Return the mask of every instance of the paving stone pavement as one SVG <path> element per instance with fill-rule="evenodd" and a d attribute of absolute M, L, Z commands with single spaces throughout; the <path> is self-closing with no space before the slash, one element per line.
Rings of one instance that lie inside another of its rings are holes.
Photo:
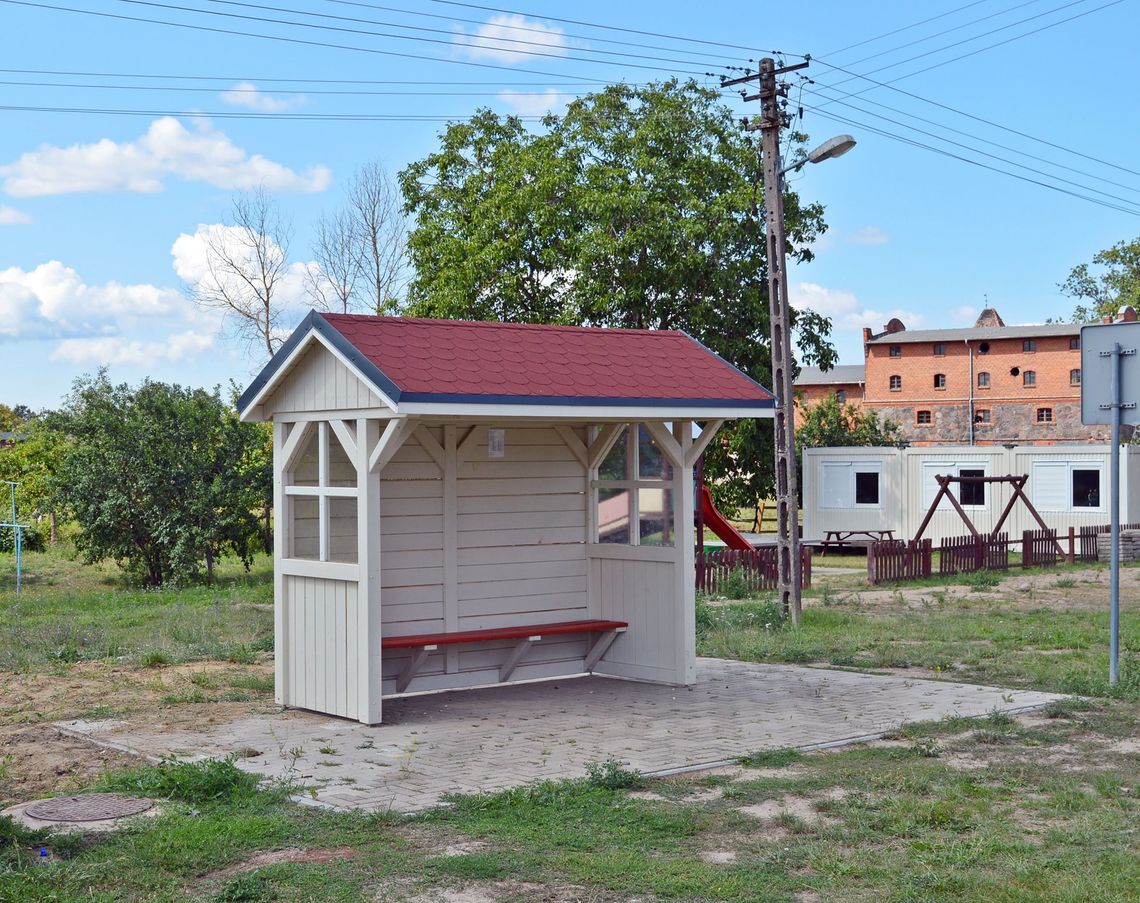
<path fill-rule="evenodd" d="M 384 725 L 373 727 L 300 710 L 268 713 L 204 727 L 198 732 L 158 733 L 127 721 L 59 722 L 60 728 L 146 755 L 175 755 L 192 758 L 222 756 L 248 748 L 261 754 L 238 760 L 242 768 L 270 777 L 290 776 L 316 788 L 314 801 L 334 807 L 416 811 L 436 805 L 446 793 L 492 791 L 542 780 L 585 775 L 586 764 L 614 757 L 647 774 L 714 765 L 761 748 L 804 747 L 848 741 L 888 731 L 908 722 L 1039 706 L 1057 697 L 1051 694 L 795 666 L 754 664 L 718 659 L 698 659 L 698 681 L 693 687 L 675 687 L 587 677 L 384 700 Z"/>

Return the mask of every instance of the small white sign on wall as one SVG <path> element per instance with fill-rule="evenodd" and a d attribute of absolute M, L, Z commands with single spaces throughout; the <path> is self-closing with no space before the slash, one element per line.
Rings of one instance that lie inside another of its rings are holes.
<path fill-rule="evenodd" d="M 488 459 L 500 459 L 505 458 L 505 429 L 488 429 Z"/>

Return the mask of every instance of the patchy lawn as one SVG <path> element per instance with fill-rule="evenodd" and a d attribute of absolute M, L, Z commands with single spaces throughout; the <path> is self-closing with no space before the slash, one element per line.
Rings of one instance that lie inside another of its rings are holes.
<path fill-rule="evenodd" d="M 56 733 L 47 721 L 131 713 L 179 727 L 272 707 L 270 580 L 263 562 L 251 576 L 229 570 L 217 586 L 142 592 L 122 586 L 113 569 L 85 568 L 58 554 L 28 564 L 41 577 L 22 597 L 0 593 L 0 804 L 79 789 L 114 789 L 168 798 L 163 814 L 115 835 L 31 836 L 0 819 L 0 901 L 296 900 L 485 903 L 489 901 L 927 901 L 1140 901 L 1140 685 L 1134 651 L 1128 654 L 1122 686 L 1110 694 L 1105 684 L 1107 629 L 1103 570 L 1008 578 L 997 588 L 947 584 L 873 592 L 839 582 L 817 587 L 800 629 L 772 626 L 772 608 L 764 599 L 701 606 L 700 652 L 754 660 L 829 664 L 1092 695 L 1025 716 L 914 724 L 875 744 L 807 755 L 791 750 L 741 750 L 745 765 L 682 778 L 646 781 L 610 763 L 587 780 L 554 782 L 487 795 L 455 797 L 450 806 L 416 816 L 328 812 L 289 801 L 304 784 L 253 787 L 247 775 L 223 763 L 149 766 Z M 1140 649 L 1136 588 L 1126 581 L 1123 648 Z M 53 855 L 42 865 L 39 845 Z"/>

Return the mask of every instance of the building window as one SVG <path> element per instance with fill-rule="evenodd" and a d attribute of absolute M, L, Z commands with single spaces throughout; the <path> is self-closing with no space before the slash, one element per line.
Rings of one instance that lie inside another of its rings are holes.
<path fill-rule="evenodd" d="M 1023 372 L 1023 385 L 1026 387 L 1035 387 L 1036 383 L 1036 376 L 1035 371 L 1028 370 Z"/>
<path fill-rule="evenodd" d="M 845 390 L 839 389 L 841 390 L 836 390 L 835 394 L 837 402 L 841 405 L 846 403 L 846 395 Z"/>
<path fill-rule="evenodd" d="M 1023 352 L 1036 352 L 1036 341 L 1033 339 L 1024 339 L 1023 342 Z"/>
<path fill-rule="evenodd" d="M 933 421 L 931 410 L 918 410 L 916 413 L 916 421 L 917 425 L 931 425 Z"/>
<path fill-rule="evenodd" d="M 1075 336 L 1070 338 L 1069 343 L 1069 350 L 1080 350 L 1080 336 Z"/>
<path fill-rule="evenodd" d="M 945 356 L 945 343 L 934 343 L 933 348 L 933 354 L 936 356 Z"/>
<path fill-rule="evenodd" d="M 1038 423 L 1049 423 L 1053 421 L 1053 413 L 1052 408 L 1038 408 L 1036 412 L 1036 419 Z"/>
<path fill-rule="evenodd" d="M 862 472 L 856 471 L 854 476 L 855 480 L 855 505 L 879 506 L 879 471 Z"/>
<path fill-rule="evenodd" d="M 901 375 L 891 375 L 889 379 L 889 386 L 891 391 L 900 391 L 902 387 L 902 379 Z"/>
<path fill-rule="evenodd" d="M 889 356 L 893 358 L 897 358 L 901 357 L 901 345 L 890 345 L 889 348 Z"/>
<path fill-rule="evenodd" d="M 986 425 L 991 424 L 992 420 L 991 409 L 979 409 L 975 411 L 974 420 L 975 424 Z"/>
<path fill-rule="evenodd" d="M 1100 489 L 1102 482 L 1102 469 L 1090 462 L 1064 462 L 1048 460 L 1034 462 L 1032 466 L 1032 478 L 1028 484 L 1030 497 L 1035 507 L 1041 512 L 1062 512 L 1092 509 L 1102 510 L 1102 501 L 1100 497 Z"/>
<path fill-rule="evenodd" d="M 1081 370 L 1078 368 L 1070 370 L 1070 385 L 1077 386 L 1081 385 Z"/>
<path fill-rule="evenodd" d="M 959 487 L 959 501 L 964 506 L 985 506 L 985 483 L 979 482 L 960 482 Z M 960 469 L 959 478 L 976 477 L 984 477 L 986 472 L 982 469 Z"/>
<path fill-rule="evenodd" d="M 933 376 L 933 387 L 936 389 L 946 389 L 946 374 L 938 373 Z"/>
<path fill-rule="evenodd" d="M 1072 474 L 1072 504 L 1074 508 L 1100 508 L 1099 496 L 1100 471 L 1096 469 L 1073 469 Z"/>
<path fill-rule="evenodd" d="M 990 388 L 990 376 L 989 372 L 982 371 L 977 374 L 977 384 L 978 388 Z"/>

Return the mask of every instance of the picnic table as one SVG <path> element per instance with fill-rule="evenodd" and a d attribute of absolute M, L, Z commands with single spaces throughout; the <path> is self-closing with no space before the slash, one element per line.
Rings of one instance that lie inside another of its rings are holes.
<path fill-rule="evenodd" d="M 894 539 L 894 532 L 891 528 L 884 530 L 828 530 L 824 539 L 820 544 L 821 548 L 821 556 L 826 555 L 828 548 L 842 549 L 850 545 L 866 546 L 871 542 Z"/>

